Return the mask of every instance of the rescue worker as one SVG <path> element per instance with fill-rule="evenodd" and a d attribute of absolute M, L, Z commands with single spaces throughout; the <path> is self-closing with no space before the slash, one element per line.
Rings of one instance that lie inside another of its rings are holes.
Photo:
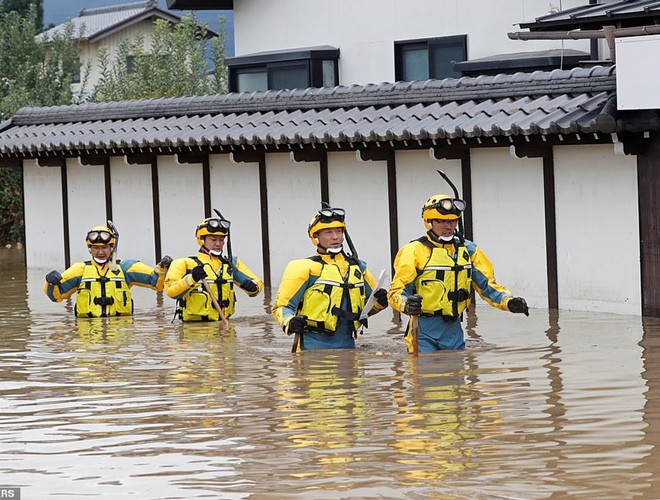
<path fill-rule="evenodd" d="M 296 334 L 292 352 L 311 349 L 355 349 L 355 337 L 363 325 L 358 319 L 367 299 L 376 283 L 365 262 L 358 259 L 346 232 L 345 211 L 339 208 L 322 208 L 311 220 L 308 226 L 308 234 L 317 251 L 314 256 L 289 262 L 284 270 L 272 314 L 287 335 Z M 369 314 L 374 314 L 387 307 L 387 290 L 378 288 L 375 292 L 376 302 Z M 344 241 L 345 235 L 351 251 L 349 255 L 344 250 Z"/>
<path fill-rule="evenodd" d="M 201 220 L 195 230 L 195 236 L 200 247 L 196 255 L 173 260 L 165 280 L 165 291 L 168 296 L 177 300 L 177 316 L 184 321 L 216 321 L 222 319 L 202 281 L 205 281 L 226 318 L 234 315 L 236 299 L 235 290 L 236 285 L 251 297 L 257 296 L 263 289 L 263 282 L 237 257 L 231 255 L 230 244 L 227 257 L 223 253 L 225 242 L 230 236 L 230 221 L 220 217 L 212 217 Z"/>
<path fill-rule="evenodd" d="M 86 241 L 92 260 L 76 263 L 61 273 L 55 270 L 48 272 L 43 289 L 52 302 L 60 302 L 77 292 L 74 311 L 77 317 L 103 317 L 132 315 L 134 307 L 130 288 L 135 285 L 161 291 L 167 270 L 172 260 L 170 256 L 164 256 L 155 269 L 135 259 L 113 260 L 118 233 L 106 226 L 94 226 L 87 232 Z"/>
<path fill-rule="evenodd" d="M 491 262 L 475 243 L 464 238 L 457 228 L 461 216 L 466 207 L 465 201 L 441 193 L 428 198 L 422 209 L 422 218 L 427 231 L 425 235 L 403 246 L 397 253 L 394 263 L 395 273 L 388 292 L 389 303 L 396 310 L 411 316 L 418 316 L 418 352 L 461 349 L 465 347 L 464 334 L 461 324 L 462 315 L 470 303 L 473 288 L 488 304 L 499 309 L 529 315 L 525 298 L 512 296 L 510 291 L 496 282 Z M 405 341 L 409 352 L 413 352 L 412 320 L 407 327 Z"/>

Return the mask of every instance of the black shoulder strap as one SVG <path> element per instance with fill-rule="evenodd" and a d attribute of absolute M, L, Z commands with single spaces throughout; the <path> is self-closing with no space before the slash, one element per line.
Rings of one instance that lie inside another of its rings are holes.
<path fill-rule="evenodd" d="M 319 255 L 315 255 L 308 258 L 313 261 L 318 263 L 325 264 L 325 262 Z"/>
<path fill-rule="evenodd" d="M 415 241 L 419 242 L 432 249 L 436 246 L 430 241 L 426 235 L 425 235 L 416 239 L 411 241 L 411 242 L 415 242 Z"/>
<path fill-rule="evenodd" d="M 348 255 L 345 253 L 344 252 L 344 256 L 349 264 L 350 265 L 359 265 L 360 262 L 359 259 L 352 255 Z"/>

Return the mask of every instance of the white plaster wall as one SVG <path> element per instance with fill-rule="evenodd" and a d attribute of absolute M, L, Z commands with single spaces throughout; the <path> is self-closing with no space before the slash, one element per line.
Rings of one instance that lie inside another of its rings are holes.
<path fill-rule="evenodd" d="M 65 262 L 63 237 L 64 225 L 62 218 L 62 202 L 61 169 L 57 167 L 38 167 L 36 160 L 24 160 L 23 165 L 24 212 L 26 249 L 26 261 L 31 268 L 63 269 Z"/>
<path fill-rule="evenodd" d="M 177 164 L 174 156 L 158 156 L 159 193 L 161 224 L 161 241 L 162 253 L 177 258 L 195 255 L 198 249 L 195 233 L 196 226 L 204 217 L 204 200 L 202 176 L 202 168 L 200 164 Z"/>
<path fill-rule="evenodd" d="M 261 222 L 261 214 L 258 163 L 232 163 L 228 155 L 210 155 L 210 161 L 211 203 L 212 207 L 220 211 L 224 217 L 231 221 L 231 238 L 233 254 L 237 256 L 256 274 L 263 279 L 263 268 Z"/>
<path fill-rule="evenodd" d="M 106 210 L 104 167 L 98 166 L 80 165 L 77 158 L 66 160 L 67 166 L 68 202 L 70 249 L 71 263 L 89 260 L 90 256 L 85 240 L 87 232 L 91 227 L 107 224 Z"/>
<path fill-rule="evenodd" d="M 320 168 L 318 162 L 293 162 L 286 153 L 266 155 L 266 173 L 268 189 L 268 205 L 271 276 L 273 291 L 279 286 L 284 268 L 290 260 L 308 257 L 314 254 L 315 250 L 307 234 L 308 223 L 320 207 Z"/>
<path fill-rule="evenodd" d="M 476 59 L 496 54 L 572 48 L 589 52 L 589 41 L 515 41 L 508 38 L 506 33 L 519 30 L 515 23 L 532 21 L 560 4 L 559 0 L 412 0 L 405 2 L 394 0 L 362 0 L 358 2 L 345 0 L 283 0 L 276 2 L 269 0 L 243 0 L 235 3 L 235 55 L 243 55 L 261 51 L 278 50 L 327 44 L 340 48 L 340 84 L 390 82 L 394 80 L 394 41 L 464 34 L 468 34 L 468 59 Z M 560 6 L 565 9 L 586 4 L 585 0 L 563 0 Z"/>
<path fill-rule="evenodd" d="M 396 164 L 396 177 L 399 241 L 399 247 L 421 236 L 426 232 L 421 215 L 421 209 L 428 198 L 436 194 L 443 193 L 453 195 L 452 189 L 436 171 L 442 170 L 456 186 L 461 196 L 463 196 L 462 188 L 461 167 L 460 160 L 438 160 L 431 158 L 428 150 L 420 150 L 418 151 L 397 151 L 395 156 Z"/>
<path fill-rule="evenodd" d="M 387 186 L 387 163 L 383 161 L 361 161 L 356 158 L 355 153 L 334 152 L 328 154 L 329 199 L 332 206 L 344 208 L 346 212 L 346 227 L 359 257 L 367 263 L 369 269 L 376 279 L 383 268 L 390 277 L 389 224 Z M 345 243 L 347 250 L 349 244 Z"/>
<path fill-rule="evenodd" d="M 117 257 L 121 259 L 137 259 L 153 267 L 156 263 L 151 172 L 151 165 L 127 165 L 122 157 L 114 157 L 110 158 L 113 222 L 121 236 L 117 250 Z"/>
<path fill-rule="evenodd" d="M 472 197 L 474 241 L 485 253 L 493 264 L 497 282 L 506 287 L 515 295 L 523 296 L 531 307 L 547 308 L 547 269 L 546 260 L 543 167 L 541 159 L 518 159 L 511 156 L 507 148 L 471 150 L 472 182 Z"/>
<path fill-rule="evenodd" d="M 568 309 L 629 314 L 641 314 L 639 228 L 636 156 L 615 155 L 612 145 L 577 146 L 554 148 L 557 225 L 559 300 L 561 309 Z"/>

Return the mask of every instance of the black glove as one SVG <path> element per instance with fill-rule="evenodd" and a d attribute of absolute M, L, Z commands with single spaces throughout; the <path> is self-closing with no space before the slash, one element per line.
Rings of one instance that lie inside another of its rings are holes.
<path fill-rule="evenodd" d="M 297 315 L 292 318 L 288 323 L 288 327 L 287 332 L 288 334 L 297 333 L 302 333 L 307 323 L 307 315 Z"/>
<path fill-rule="evenodd" d="M 421 307 L 422 301 L 422 297 L 418 295 L 411 295 L 406 301 L 404 307 L 404 313 L 408 315 L 416 315 L 414 316 L 420 315 L 422 311 Z"/>
<path fill-rule="evenodd" d="M 520 297 L 515 297 L 510 299 L 507 305 L 509 310 L 513 313 L 523 313 L 527 316 L 529 316 L 529 309 L 527 304 L 524 298 Z"/>
<path fill-rule="evenodd" d="M 169 268 L 171 264 L 173 259 L 168 255 L 164 255 L 166 256 L 163 256 L 159 263 L 159 266 L 164 269 L 168 269 Z"/>
<path fill-rule="evenodd" d="M 378 304 L 384 307 L 388 306 L 387 294 L 387 290 L 383 288 L 378 288 L 374 293 L 374 295 Z"/>
<path fill-rule="evenodd" d="M 258 286 L 255 282 L 250 279 L 245 279 L 240 285 L 243 290 L 249 293 L 253 293 L 257 291 L 258 290 Z"/>
<path fill-rule="evenodd" d="M 46 275 L 45 280 L 50 284 L 55 285 L 59 285 L 61 281 L 62 277 L 60 273 L 58 271 L 54 270 L 53 270 Z"/>
<path fill-rule="evenodd" d="M 198 265 L 192 269 L 192 277 L 195 282 L 198 282 L 206 277 L 206 273 L 203 265 Z"/>

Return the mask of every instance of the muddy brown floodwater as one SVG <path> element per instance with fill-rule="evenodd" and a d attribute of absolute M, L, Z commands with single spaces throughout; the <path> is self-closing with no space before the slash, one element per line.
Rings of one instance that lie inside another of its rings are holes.
<path fill-rule="evenodd" d="M 22 499 L 123 498 L 155 499 L 325 498 L 544 499 L 660 499 L 660 321 L 654 318 L 533 309 L 529 317 L 507 314 L 477 303 L 466 319 L 467 349 L 412 358 L 404 352 L 401 326 L 389 310 L 373 318 L 353 351 L 320 351 L 291 355 L 291 342 L 269 316 L 270 293 L 252 300 L 242 295 L 228 331 L 215 324 L 184 324 L 173 320 L 174 300 L 147 290 L 135 291 L 136 313 L 132 319 L 74 319 L 71 304 L 51 304 L 41 290 L 45 270 L 25 270 L 20 250 L 0 251 L 0 330 L 2 337 L 0 361 L 0 485 L 21 488 Z"/>

